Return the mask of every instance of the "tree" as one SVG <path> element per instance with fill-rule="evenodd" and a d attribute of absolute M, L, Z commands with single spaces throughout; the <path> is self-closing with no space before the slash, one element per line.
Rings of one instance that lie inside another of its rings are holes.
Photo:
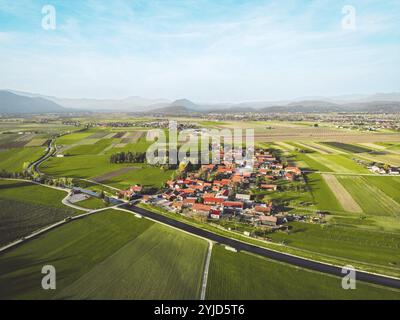
<path fill-rule="evenodd" d="M 187 165 L 188 164 L 184 161 L 181 161 L 179 165 L 179 172 L 185 172 Z"/>
<path fill-rule="evenodd" d="M 30 164 L 30 162 L 24 162 L 22 167 L 24 172 L 26 170 L 29 168 Z"/>

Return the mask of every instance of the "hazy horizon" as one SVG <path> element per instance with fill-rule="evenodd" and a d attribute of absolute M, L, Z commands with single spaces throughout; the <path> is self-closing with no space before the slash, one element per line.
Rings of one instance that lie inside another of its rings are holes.
<path fill-rule="evenodd" d="M 0 0 L 0 88 L 8 89 L 64 98 L 121 99 L 132 96 L 156 99 L 174 100 L 184 98 L 197 102 L 227 103 L 290 100 L 313 96 L 330 97 L 351 94 L 371 95 L 380 92 L 399 92 L 400 74 L 396 66 L 400 65 L 400 45 L 399 41 L 400 1 L 352 1 L 355 20 L 354 28 L 343 28 L 342 21 L 348 14 L 344 7 L 350 4 L 345 1 L 252 1 L 227 0 L 215 2 L 209 0 L 189 1 L 97 1 L 52 1 L 56 15 L 55 30 L 45 30 L 42 25 L 44 1 L 26 0 L 15 2 Z"/>
<path fill-rule="evenodd" d="M 131 99 L 140 99 L 160 101 L 171 103 L 180 100 L 188 100 L 197 104 L 229 104 L 252 103 L 257 103 L 268 102 L 272 103 L 302 101 L 308 101 L 321 99 L 326 101 L 331 100 L 340 100 L 347 101 L 357 100 L 376 95 L 394 95 L 398 96 L 395 100 L 397 101 L 400 96 L 400 91 L 392 92 L 357 93 L 350 94 L 322 96 L 308 96 L 290 97 L 285 99 L 259 100 L 228 101 L 200 101 L 186 97 L 177 97 L 170 99 L 162 97 L 149 97 L 134 95 L 118 97 L 106 97 L 102 98 L 94 97 L 73 97 L 59 96 L 44 94 L 40 92 L 32 92 L 16 90 L 11 88 L 0 88 L 0 91 L 7 91 L 15 94 L 39 96 L 44 97 L 49 97 L 62 100 L 64 99 L 69 100 L 96 100 L 103 101 L 110 100 L 121 101 Z"/>

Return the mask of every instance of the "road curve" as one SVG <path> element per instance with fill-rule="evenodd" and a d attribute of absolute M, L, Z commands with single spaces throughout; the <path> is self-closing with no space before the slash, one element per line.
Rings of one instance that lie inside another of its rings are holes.
<path fill-rule="evenodd" d="M 49 143 L 45 154 L 42 156 L 40 158 L 29 165 L 28 170 L 33 170 L 37 171 L 40 175 L 41 173 L 39 169 L 40 164 L 42 163 L 50 157 L 54 152 L 53 147 L 54 139 L 51 139 Z"/>
<path fill-rule="evenodd" d="M 327 264 L 283 253 L 260 247 L 222 236 L 187 224 L 148 210 L 127 204 L 123 207 L 128 210 L 146 217 L 199 236 L 234 248 L 240 250 L 246 251 L 275 260 L 308 269 L 341 277 L 343 277 L 342 268 L 337 266 Z M 400 279 L 387 277 L 383 275 L 373 274 L 361 271 L 357 271 L 356 276 L 357 280 L 363 281 L 384 286 L 400 289 Z"/>

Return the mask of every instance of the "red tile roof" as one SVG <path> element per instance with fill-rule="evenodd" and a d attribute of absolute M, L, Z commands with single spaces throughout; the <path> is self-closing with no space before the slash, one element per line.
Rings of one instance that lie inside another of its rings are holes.
<path fill-rule="evenodd" d="M 255 206 L 255 211 L 258 212 L 262 212 L 266 213 L 265 212 L 269 213 L 271 210 L 271 208 L 270 207 L 262 206 Z"/>
<path fill-rule="evenodd" d="M 192 210 L 195 211 L 203 211 L 208 212 L 210 211 L 212 207 L 209 205 L 202 204 L 198 203 L 197 203 L 193 205 Z"/>
<path fill-rule="evenodd" d="M 261 187 L 263 189 L 271 190 L 275 190 L 277 189 L 277 185 L 269 184 L 262 184 Z"/>
<path fill-rule="evenodd" d="M 186 204 L 194 204 L 196 203 L 196 199 L 194 198 L 187 198 L 183 200 L 183 203 Z"/>
<path fill-rule="evenodd" d="M 264 216 L 260 216 L 259 219 L 262 223 L 264 221 L 276 223 L 277 221 L 277 217 L 273 216 L 268 216 L 262 215 Z"/>
<path fill-rule="evenodd" d="M 189 194 L 194 192 L 195 190 L 191 188 L 187 188 L 189 189 L 182 189 L 182 192 L 186 194 Z"/>
<path fill-rule="evenodd" d="M 243 202 L 235 201 L 226 201 L 222 204 L 226 207 L 236 207 L 243 208 Z"/>
<path fill-rule="evenodd" d="M 223 198 L 207 197 L 208 198 L 204 198 L 204 203 L 207 204 L 212 204 L 223 203 L 224 201 L 224 199 Z"/>

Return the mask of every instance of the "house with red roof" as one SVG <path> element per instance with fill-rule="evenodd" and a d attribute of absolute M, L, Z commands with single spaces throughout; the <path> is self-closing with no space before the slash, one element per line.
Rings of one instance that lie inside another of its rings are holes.
<path fill-rule="evenodd" d="M 216 220 L 220 219 L 222 211 L 221 213 L 221 210 L 215 209 L 211 209 L 210 212 L 210 218 L 212 219 L 216 219 Z"/>
<path fill-rule="evenodd" d="M 276 226 L 278 222 L 278 218 L 274 216 L 270 216 L 262 215 L 263 216 L 259 216 L 259 221 L 261 225 Z"/>
<path fill-rule="evenodd" d="M 197 199 L 198 198 L 185 198 L 187 199 L 183 199 L 183 205 L 187 207 L 191 207 L 192 206 L 196 203 Z"/>
<path fill-rule="evenodd" d="M 192 207 L 192 209 L 194 212 L 203 213 L 209 213 L 212 208 L 212 206 L 199 203 L 195 203 Z"/>
<path fill-rule="evenodd" d="M 261 184 L 260 188 L 265 190 L 272 191 L 276 191 L 277 189 L 277 185 L 269 184 Z"/>
<path fill-rule="evenodd" d="M 261 213 L 265 215 L 270 213 L 271 211 L 271 207 L 260 205 L 256 205 L 254 208 L 256 212 L 257 213 Z"/>
<path fill-rule="evenodd" d="M 205 196 L 204 200 L 204 204 L 211 205 L 222 205 L 220 204 L 224 203 L 225 199 L 223 198 L 208 197 L 206 198 Z"/>
<path fill-rule="evenodd" d="M 297 167 L 289 166 L 284 169 L 286 171 L 284 172 L 293 173 L 295 175 L 301 175 L 302 173 L 301 169 Z"/>
<path fill-rule="evenodd" d="M 234 208 L 238 208 L 243 209 L 244 203 L 239 201 L 224 201 L 223 204 L 224 207 Z"/>

